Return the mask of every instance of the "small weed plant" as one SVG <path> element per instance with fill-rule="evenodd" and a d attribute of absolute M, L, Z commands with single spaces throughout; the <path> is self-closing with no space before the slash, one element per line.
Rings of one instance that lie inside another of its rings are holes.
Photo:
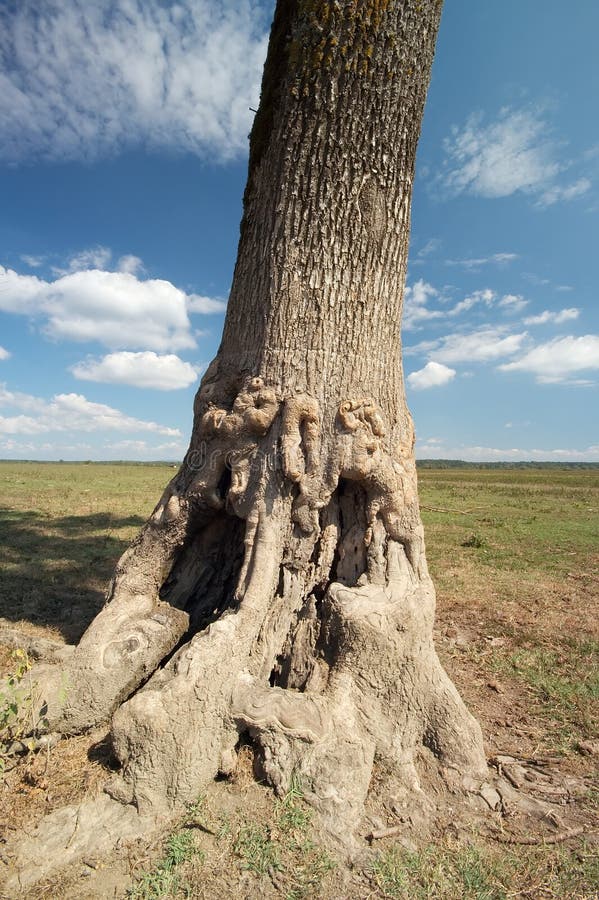
<path fill-rule="evenodd" d="M 189 887 L 185 882 L 181 869 L 184 864 L 201 855 L 192 831 L 183 828 L 170 835 L 165 844 L 163 857 L 152 871 L 144 873 L 138 881 L 129 891 L 127 896 L 133 900 L 156 900 L 177 895 L 181 893 L 185 896 L 190 896 Z"/>
<path fill-rule="evenodd" d="M 462 540 L 461 546 L 467 548 L 481 549 L 486 546 L 486 542 L 481 536 L 476 533 L 471 533 L 463 542 Z"/>
<path fill-rule="evenodd" d="M 41 728 L 47 726 L 47 720 L 38 717 L 36 706 L 35 688 L 31 675 L 31 660 L 24 649 L 16 649 L 12 655 L 13 663 L 12 670 L 0 688 L 0 777 L 6 772 L 7 762 L 16 743 L 20 750 L 26 752 L 33 749 Z"/>
<path fill-rule="evenodd" d="M 268 875 L 271 871 L 280 871 L 282 867 L 280 856 L 280 848 L 272 838 L 272 833 L 269 825 L 258 825 L 254 823 L 249 823 L 241 827 L 234 845 L 234 851 L 242 861 L 242 868 L 252 872 L 259 876 Z"/>

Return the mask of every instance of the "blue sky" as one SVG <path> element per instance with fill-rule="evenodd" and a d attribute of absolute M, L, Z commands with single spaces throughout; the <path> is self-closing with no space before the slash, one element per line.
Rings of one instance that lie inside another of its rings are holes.
<path fill-rule="evenodd" d="M 248 0 L 95 0 L 0 0 L 0 458 L 67 459 L 178 459 L 185 453 L 191 425 L 192 399 L 202 371 L 217 350 L 234 263 L 247 161 L 247 136 L 256 102 L 273 4 Z M 446 0 L 418 157 L 403 335 L 408 398 L 418 434 L 417 456 L 485 460 L 599 461 L 597 398 L 598 369 L 599 58 L 596 52 L 599 6 L 594 0 L 577 0 L 566 9 L 562 0 Z"/>

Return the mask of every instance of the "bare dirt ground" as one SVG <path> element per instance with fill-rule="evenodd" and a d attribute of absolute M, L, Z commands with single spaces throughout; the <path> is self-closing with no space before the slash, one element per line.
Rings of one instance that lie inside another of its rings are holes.
<path fill-rule="evenodd" d="M 319 837 L 299 786 L 278 801 L 261 782 L 251 746 L 244 747 L 235 777 L 212 784 L 180 823 L 167 822 L 161 835 L 121 846 L 108 858 L 89 858 L 33 887 L 26 897 L 153 897 L 420 898 L 599 898 L 599 610 L 598 573 L 599 469 L 496 469 L 422 469 L 419 481 L 429 560 L 438 595 L 436 635 L 439 656 L 482 728 L 497 796 L 477 797 L 468 809 L 452 808 L 448 785 L 439 784 L 433 826 L 422 827 L 424 811 L 407 811 L 385 794 L 386 774 L 375 770 L 361 848 L 350 865 Z M 6 702 L 0 712 L 4 767 L 0 807 L 0 867 L 10 871 L 10 845 L 16 835 L 29 832 L 46 813 L 99 794 L 114 765 L 105 729 L 62 741 L 47 749 L 17 754 L 6 749 L 27 716 L 28 674 L 14 649 L 25 648 L 31 658 L 44 651 L 44 641 L 76 641 L 102 604 L 103 591 L 115 561 L 151 509 L 172 472 L 167 466 L 0 464 L 0 664 L 3 674 L 23 670 L 15 720 Z"/>

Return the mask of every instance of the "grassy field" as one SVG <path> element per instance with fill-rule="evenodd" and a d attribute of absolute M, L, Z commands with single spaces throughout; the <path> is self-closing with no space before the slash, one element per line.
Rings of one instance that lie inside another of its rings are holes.
<path fill-rule="evenodd" d="M 553 757 L 560 772 L 586 785 L 585 794 L 556 801 L 556 819 L 565 826 L 582 821 L 595 828 L 599 823 L 599 624 L 598 577 L 599 468 L 425 469 L 419 475 L 429 563 L 438 594 L 436 641 L 441 659 L 483 728 L 489 758 L 503 752 L 520 758 Z M 115 896 L 123 896 L 127 880 L 133 897 L 169 896 L 312 897 L 473 898 L 599 898 L 598 846 L 592 835 L 554 845 L 508 846 L 480 833 L 465 840 L 442 834 L 436 844 L 410 851 L 388 838 L 364 867 L 342 872 L 313 836 L 310 814 L 299 789 L 280 802 L 252 779 L 250 749 L 235 783 L 213 786 L 189 814 L 198 826 L 186 821 L 159 846 L 129 855 L 126 867 L 121 859 Z M 169 466 L 11 463 L 0 463 L 0 624 L 34 636 L 76 641 L 101 606 L 114 563 L 152 509 L 172 471 Z M 101 732 L 61 742 L 50 754 L 30 754 L 4 776 L 0 819 L 22 828 L 45 812 L 97 790 L 111 765 L 109 748 Z M 38 896 L 80 896 L 81 871 L 59 886 L 43 885 Z M 16 664 L 6 647 L 1 656 L 5 671 Z"/>
<path fill-rule="evenodd" d="M 174 470 L 167 466 L 68 464 L 0 463 L 0 545 L 2 549 L 2 578 L 0 586 L 0 612 L 5 619 L 43 627 L 71 642 L 76 641 L 99 609 L 115 562 L 147 518 Z"/>
<path fill-rule="evenodd" d="M 438 629 L 446 636 L 453 625 L 466 634 L 466 646 L 456 643 L 485 674 L 495 673 L 519 697 L 513 697 L 520 721 L 526 720 L 527 710 L 535 712 L 533 735 L 544 747 L 559 751 L 573 748 L 578 741 L 596 737 L 599 690 L 599 470 L 555 469 L 423 470 L 420 477 L 420 492 L 427 537 L 429 562 L 438 593 Z M 463 691 L 467 694 L 473 689 L 470 666 Z"/>

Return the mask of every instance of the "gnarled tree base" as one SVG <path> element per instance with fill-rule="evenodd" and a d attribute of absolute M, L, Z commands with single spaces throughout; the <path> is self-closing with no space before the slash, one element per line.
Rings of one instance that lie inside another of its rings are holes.
<path fill-rule="evenodd" d="M 327 832 L 350 848 L 363 813 L 374 764 L 393 772 L 397 789 L 416 797 L 420 791 L 416 759 L 425 747 L 442 768 L 481 781 L 487 773 L 481 732 L 440 665 L 433 645 L 434 591 L 426 566 L 410 434 L 399 440 L 388 437 L 380 408 L 370 399 L 344 400 L 327 422 L 315 400 L 299 392 L 282 403 L 258 377 L 245 381 L 233 400 L 216 407 L 209 377 L 201 389 L 196 409 L 201 421 L 182 469 L 172 481 L 139 538 L 119 561 L 109 602 L 63 664 L 37 671 L 51 729 L 72 734 L 112 717 L 112 743 L 121 768 L 105 788 L 113 801 L 145 818 L 176 814 L 215 776 L 233 772 L 238 742 L 248 735 L 259 749 L 265 778 L 282 795 L 297 777 Z M 198 465 L 193 456 L 200 438 L 208 442 Z"/>
<path fill-rule="evenodd" d="M 390 541 L 387 552 L 387 578 L 379 585 L 364 578 L 359 586 L 329 585 L 321 601 L 306 612 L 301 603 L 300 578 L 289 576 L 269 603 L 267 591 L 247 595 L 239 609 L 228 611 L 182 647 L 113 715 L 112 740 L 123 769 L 106 785 L 107 797 L 53 814 L 20 849 L 21 871 L 10 883 L 22 890 L 61 866 L 150 832 L 183 809 L 217 773 L 230 774 L 235 768 L 236 744 L 249 733 L 260 753 L 264 776 L 280 795 L 286 792 L 295 778 L 300 780 L 305 798 L 317 811 L 323 828 L 344 852 L 353 855 L 374 764 L 391 773 L 395 795 L 407 798 L 410 806 L 432 804 L 421 788 L 417 762 L 424 746 L 443 770 L 455 769 L 455 784 L 461 786 L 465 776 L 478 784 L 488 776 L 479 726 L 466 709 L 440 665 L 430 636 L 433 589 L 429 578 L 415 578 L 402 546 Z M 275 529 L 259 544 L 270 562 L 271 587 L 276 585 L 278 543 Z M 301 688 L 279 686 L 272 681 L 303 681 Z M 286 646 L 283 637 L 291 632 L 296 639 Z"/>
<path fill-rule="evenodd" d="M 350 835 L 362 814 L 374 760 L 378 758 L 391 765 L 411 789 L 418 784 L 413 755 L 424 743 L 442 763 L 476 777 L 487 771 L 479 727 L 467 711 L 439 663 L 422 615 L 431 605 L 432 588 L 428 580 L 415 581 L 401 546 L 390 544 L 389 579 L 381 585 L 364 584 L 354 588 L 331 584 L 316 615 L 298 620 L 298 589 L 276 596 L 273 604 L 248 597 L 237 611 L 229 611 L 181 649 L 137 694 L 119 708 L 113 719 L 112 733 L 115 751 L 124 768 L 107 789 L 122 802 L 135 804 L 141 813 L 171 808 L 194 799 L 207 780 L 234 767 L 235 747 L 241 735 L 248 732 L 261 748 L 265 776 L 281 795 L 287 791 L 294 775 L 300 778 L 307 798 L 318 810 L 330 831 Z M 273 634 L 287 635 L 291 624 L 300 638 L 288 656 L 276 653 L 278 671 L 272 677 Z M 306 634 L 318 630 L 327 654 L 310 666 Z M 301 689 L 271 685 L 285 671 L 305 681 Z"/>

